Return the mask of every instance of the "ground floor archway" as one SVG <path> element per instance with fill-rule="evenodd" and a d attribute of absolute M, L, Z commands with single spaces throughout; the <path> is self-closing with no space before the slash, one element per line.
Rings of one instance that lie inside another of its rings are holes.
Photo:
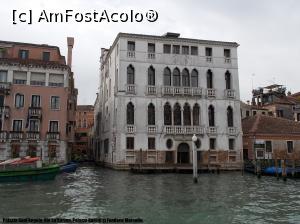
<path fill-rule="evenodd" d="M 177 152 L 177 163 L 180 164 L 186 164 L 190 163 L 190 148 L 188 144 L 186 143 L 181 143 L 178 145 Z"/>

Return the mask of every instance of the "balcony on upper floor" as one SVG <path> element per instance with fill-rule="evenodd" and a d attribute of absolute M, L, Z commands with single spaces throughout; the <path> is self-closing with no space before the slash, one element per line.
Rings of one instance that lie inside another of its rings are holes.
<path fill-rule="evenodd" d="M 227 57 L 224 58 L 224 63 L 227 64 L 231 64 L 231 58 Z"/>
<path fill-rule="evenodd" d="M 10 94 L 11 84 L 12 83 L 4 82 L 0 82 L 0 93 L 3 94 L 8 95 Z"/>
<path fill-rule="evenodd" d="M 215 98 L 216 96 L 216 89 L 210 88 L 208 88 L 207 91 L 207 97 L 210 98 Z"/>
<path fill-rule="evenodd" d="M 157 94 L 157 90 L 156 86 L 151 85 L 147 85 L 149 86 L 146 86 L 146 95 L 156 95 Z"/>
<path fill-rule="evenodd" d="M 42 113 L 42 108 L 40 107 L 29 107 L 28 112 L 29 118 L 34 118 L 41 119 Z"/>
<path fill-rule="evenodd" d="M 130 134 L 134 134 L 136 131 L 136 126 L 134 125 L 126 125 L 125 130 L 126 133 Z"/>
<path fill-rule="evenodd" d="M 22 140 L 24 136 L 24 133 L 21 131 L 10 131 L 9 135 L 9 139 L 12 140 Z"/>
<path fill-rule="evenodd" d="M 155 59 L 155 53 L 149 53 L 148 51 L 148 59 Z"/>
<path fill-rule="evenodd" d="M 6 131 L 0 131 L 0 141 L 3 142 L 3 141 L 6 142 L 8 135 Z"/>
<path fill-rule="evenodd" d="M 230 135 L 237 135 L 237 128 L 235 127 L 228 127 L 227 130 L 227 134 Z"/>
<path fill-rule="evenodd" d="M 179 87 L 167 86 L 163 86 L 162 89 L 162 95 L 170 96 L 202 96 L 202 88 L 196 87 Z"/>
<path fill-rule="evenodd" d="M 26 131 L 26 136 L 27 140 L 40 140 L 40 133 L 37 131 L 28 131 L 27 133 Z"/>
<path fill-rule="evenodd" d="M 157 132 L 157 126 L 155 125 L 148 125 L 147 128 L 147 133 L 150 134 L 156 134 Z"/>
<path fill-rule="evenodd" d="M 1 119 L 3 115 L 4 117 L 5 118 L 9 118 L 10 112 L 10 107 L 8 106 L 0 106 L 0 117 Z"/>
<path fill-rule="evenodd" d="M 211 127 L 207 127 L 207 134 L 210 135 L 216 135 L 217 133 L 217 127 L 213 126 L 209 126 Z"/>
<path fill-rule="evenodd" d="M 165 134 L 178 135 L 193 134 L 200 135 L 204 134 L 204 128 L 201 126 L 188 126 L 170 125 L 165 125 L 163 130 Z"/>
<path fill-rule="evenodd" d="M 226 89 L 225 92 L 225 97 L 228 98 L 235 98 L 235 90 L 231 89 Z"/>
<path fill-rule="evenodd" d="M 47 132 L 46 137 L 48 141 L 56 141 L 60 140 L 60 132 Z"/>
<path fill-rule="evenodd" d="M 135 96 L 136 92 L 136 85 L 134 84 L 126 84 L 126 94 L 134 94 Z"/>
<path fill-rule="evenodd" d="M 135 58 L 135 51 L 127 51 L 127 57 L 130 58 Z"/>

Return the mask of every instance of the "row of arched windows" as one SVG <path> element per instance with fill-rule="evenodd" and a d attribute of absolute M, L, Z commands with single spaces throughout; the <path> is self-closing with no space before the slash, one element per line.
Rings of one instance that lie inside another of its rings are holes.
<path fill-rule="evenodd" d="M 171 106 L 168 102 L 163 106 L 164 118 L 164 125 L 180 125 L 189 126 L 191 125 L 196 126 L 200 125 L 200 107 L 196 102 L 192 109 L 188 103 L 184 103 L 183 109 L 181 109 L 181 105 L 178 103 L 174 104 L 173 111 Z M 134 106 L 132 102 L 127 103 L 127 125 L 134 125 Z M 148 125 L 155 125 L 156 122 L 155 117 L 155 107 L 153 103 L 148 104 Z M 215 126 L 215 110 L 213 105 L 208 106 L 208 122 L 211 127 Z M 227 106 L 227 123 L 228 127 L 233 127 L 233 110 L 231 106 Z M 173 117 L 172 115 L 173 112 Z"/>
<path fill-rule="evenodd" d="M 181 87 L 179 86 L 188 87 L 198 87 L 198 72 L 195 68 L 190 73 L 188 69 L 184 68 L 181 73 L 180 70 L 176 67 L 171 73 L 171 69 L 167 66 L 164 70 L 163 75 L 163 85 L 166 86 L 170 86 Z M 134 67 L 130 64 L 127 68 L 127 84 L 135 84 L 135 71 Z M 154 86 L 155 84 L 155 70 L 153 66 L 148 67 L 148 85 L 150 85 Z M 213 73 L 209 68 L 206 73 L 207 83 L 207 88 L 214 88 L 213 75 Z M 228 71 L 226 71 L 225 76 L 225 81 L 226 89 L 231 89 L 231 73 Z"/>

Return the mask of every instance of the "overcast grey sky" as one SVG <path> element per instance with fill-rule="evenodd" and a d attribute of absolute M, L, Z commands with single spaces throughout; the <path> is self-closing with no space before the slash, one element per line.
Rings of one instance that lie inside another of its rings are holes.
<path fill-rule="evenodd" d="M 277 83 L 286 85 L 287 89 L 293 92 L 300 91 L 300 68 L 300 1 L 294 0 L 251 0 L 246 1 L 236 0 L 209 0 L 205 1 L 155 0 L 148 1 L 116 0 L 72 0 L 68 1 L 54 0 L 50 1 L 24 0 L 1 1 L 0 16 L 1 40 L 46 44 L 59 46 L 63 55 L 67 56 L 66 36 L 72 36 L 76 39 L 73 51 L 73 70 L 75 74 L 76 86 L 79 90 L 78 104 L 93 104 L 98 87 L 99 73 L 99 60 L 101 47 L 110 47 L 118 32 L 124 32 L 160 35 L 168 31 L 181 33 L 181 37 L 239 42 L 240 46 L 238 50 L 240 87 L 242 101 L 251 98 L 252 77 L 254 87 Z M 144 12 L 150 9 L 157 10 L 160 19 L 153 23 L 146 22 L 138 23 L 61 23 L 41 24 L 36 22 L 32 25 L 22 24 L 12 25 L 12 12 L 14 10 L 32 10 L 35 17 L 44 9 L 50 12 L 62 12 L 67 9 L 82 12 L 89 12 L 107 10 L 111 12 L 125 12 L 131 9 Z"/>

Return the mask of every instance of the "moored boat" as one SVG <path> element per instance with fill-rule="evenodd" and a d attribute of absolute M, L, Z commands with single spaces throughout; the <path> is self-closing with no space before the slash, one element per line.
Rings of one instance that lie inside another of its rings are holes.
<path fill-rule="evenodd" d="M 68 173 L 75 172 L 78 166 L 78 164 L 73 162 L 70 162 L 70 163 L 63 165 L 60 167 L 60 173 Z"/>
<path fill-rule="evenodd" d="M 50 180 L 56 179 L 55 178 L 59 171 L 59 166 L 55 164 L 56 165 L 51 165 L 39 168 L 30 166 L 19 166 L 13 167 L 11 166 L 8 168 L 0 171 L 0 182 L 10 182 L 29 181 Z"/>

